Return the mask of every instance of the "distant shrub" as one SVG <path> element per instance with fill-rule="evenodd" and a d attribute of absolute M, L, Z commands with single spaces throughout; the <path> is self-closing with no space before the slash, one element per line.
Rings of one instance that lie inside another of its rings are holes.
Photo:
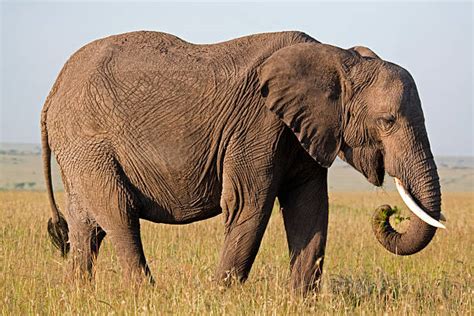
<path fill-rule="evenodd" d="M 36 186 L 36 182 L 19 182 L 14 184 L 14 189 L 19 190 L 32 189 Z"/>
<path fill-rule="evenodd" d="M 20 190 L 25 188 L 26 183 L 22 182 L 18 183 L 15 183 L 14 186 L 15 189 L 20 189 Z"/>

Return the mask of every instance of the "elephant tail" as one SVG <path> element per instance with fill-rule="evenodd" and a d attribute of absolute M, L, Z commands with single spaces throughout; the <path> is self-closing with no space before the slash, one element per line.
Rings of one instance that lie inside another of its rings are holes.
<path fill-rule="evenodd" d="M 43 168 L 45 179 L 47 193 L 52 213 L 52 217 L 48 220 L 48 224 L 47 228 L 52 244 L 61 251 L 61 255 L 65 258 L 69 250 L 68 231 L 69 233 L 68 225 L 64 217 L 58 208 L 54 197 L 51 172 L 51 150 L 49 145 L 47 128 L 46 123 L 46 118 L 47 108 L 46 105 L 42 112 L 41 121 L 41 129 L 42 151 Z"/>

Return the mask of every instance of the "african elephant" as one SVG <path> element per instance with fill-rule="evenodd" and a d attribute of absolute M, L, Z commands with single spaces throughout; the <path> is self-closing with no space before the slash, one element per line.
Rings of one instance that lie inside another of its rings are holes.
<path fill-rule="evenodd" d="M 139 219 L 171 224 L 185 224 L 223 214 L 225 239 L 216 276 L 226 284 L 246 280 L 260 245 L 275 199 L 279 198 L 290 253 L 291 287 L 304 293 L 318 287 L 323 265 L 328 223 L 327 170 L 338 155 L 360 172 L 375 186 L 382 186 L 385 172 L 398 179 L 399 187 L 415 213 L 405 234 L 394 231 L 388 220 L 392 210 L 386 206 L 378 210 L 373 221 L 377 237 L 385 248 L 402 256 L 420 251 L 428 244 L 439 226 L 441 198 L 437 169 L 431 152 L 415 82 L 406 70 L 380 58 L 367 47 L 355 47 L 347 50 L 321 43 L 302 32 L 284 32 L 253 35 L 211 45 L 195 45 L 169 34 L 139 31 L 99 39 L 81 48 L 64 65 L 44 105 L 41 118 L 43 157 L 48 196 L 53 212 L 47 228 L 54 244 L 65 254 L 71 247 L 73 268 L 82 275 L 91 276 L 102 239 L 107 234 L 116 250 L 126 278 L 153 280 L 146 262 L 140 235 Z M 56 155 L 65 188 L 67 207 L 65 218 L 58 209 L 53 196 L 50 167 L 51 151 Z"/>

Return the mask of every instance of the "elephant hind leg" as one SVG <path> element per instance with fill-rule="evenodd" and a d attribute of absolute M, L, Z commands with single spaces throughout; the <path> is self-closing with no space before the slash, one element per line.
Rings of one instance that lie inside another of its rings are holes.
<path fill-rule="evenodd" d="M 88 225 L 84 225 L 83 227 L 77 227 L 70 238 L 72 259 L 72 269 L 76 276 L 80 278 L 85 278 L 89 280 L 93 279 L 95 272 L 95 264 L 101 243 L 106 234 L 99 226 L 92 227 Z"/>
<path fill-rule="evenodd" d="M 100 169 L 91 171 L 87 174 L 87 178 L 82 179 L 87 181 L 86 189 L 83 193 L 94 218 L 107 234 L 112 244 L 115 249 L 122 268 L 125 279 L 129 281 L 138 281 L 147 280 L 153 283 L 150 271 L 146 262 L 141 239 L 139 217 L 139 209 L 140 205 L 133 189 L 118 163 L 109 161 L 100 165 Z"/>
<path fill-rule="evenodd" d="M 95 272 L 95 264 L 99 251 L 100 246 L 105 236 L 105 232 L 87 213 L 84 209 L 80 207 L 79 203 L 70 197 L 68 201 L 69 227 L 70 225 L 69 238 L 72 261 L 72 269 L 76 278 L 91 280 L 94 276 Z"/>
<path fill-rule="evenodd" d="M 122 222 L 118 222 L 114 220 L 107 222 L 105 228 L 108 232 L 111 242 L 114 247 L 121 265 L 123 274 L 126 281 L 140 283 L 143 281 L 148 281 L 153 284 L 154 281 L 149 268 L 147 264 L 143 248 L 140 233 L 139 220 L 137 216 L 136 218 L 128 218 L 126 223 Z"/>

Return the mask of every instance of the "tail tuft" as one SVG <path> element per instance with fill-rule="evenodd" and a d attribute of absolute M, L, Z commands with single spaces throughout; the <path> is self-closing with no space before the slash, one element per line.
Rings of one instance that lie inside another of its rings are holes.
<path fill-rule="evenodd" d="M 69 231 L 67 223 L 64 217 L 59 213 L 59 220 L 57 223 L 53 223 L 51 217 L 48 222 L 48 231 L 51 241 L 55 247 L 59 249 L 63 257 L 66 257 L 69 251 L 70 247 L 68 237 L 68 233 Z"/>

